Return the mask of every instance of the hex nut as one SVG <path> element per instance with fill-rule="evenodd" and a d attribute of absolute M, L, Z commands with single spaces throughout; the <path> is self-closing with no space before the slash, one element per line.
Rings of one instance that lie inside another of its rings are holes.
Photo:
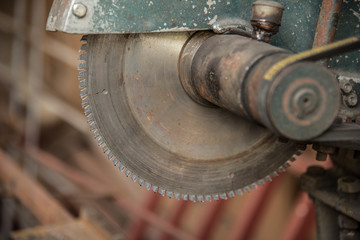
<path fill-rule="evenodd" d="M 87 9 L 85 5 L 81 3 L 75 3 L 73 6 L 72 11 L 73 13 L 76 17 L 81 18 L 85 17 L 86 13 L 87 13 Z"/>
<path fill-rule="evenodd" d="M 345 193 L 356 193 L 360 192 L 360 179 L 356 177 L 352 176 L 345 176 L 338 178 L 337 184 L 338 191 Z"/>
<path fill-rule="evenodd" d="M 349 95 L 345 98 L 345 102 L 347 106 L 351 107 L 355 107 L 358 103 L 358 99 L 357 94 L 353 93 Z"/>

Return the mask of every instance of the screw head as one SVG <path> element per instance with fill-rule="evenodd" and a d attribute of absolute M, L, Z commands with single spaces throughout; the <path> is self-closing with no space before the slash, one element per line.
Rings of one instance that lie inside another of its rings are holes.
<path fill-rule="evenodd" d="M 75 3 L 73 6 L 72 11 L 75 16 L 79 18 L 83 18 L 86 14 L 87 13 L 87 9 L 85 5 L 81 3 Z"/>
<path fill-rule="evenodd" d="M 346 94 L 349 94 L 352 90 L 352 84 L 348 81 L 343 81 L 340 83 L 340 87 L 342 91 Z"/>
<path fill-rule="evenodd" d="M 345 102 L 347 106 L 351 107 L 355 107 L 358 103 L 358 98 L 356 94 L 354 93 L 351 94 L 345 98 Z"/>

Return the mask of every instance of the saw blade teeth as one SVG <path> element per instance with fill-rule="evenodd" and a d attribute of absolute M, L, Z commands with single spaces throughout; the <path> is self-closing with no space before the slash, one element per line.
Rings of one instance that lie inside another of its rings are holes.
<path fill-rule="evenodd" d="M 82 79 L 86 81 L 87 77 L 87 71 L 82 71 L 78 73 L 78 80 L 82 80 Z"/>
<path fill-rule="evenodd" d="M 260 181 L 259 179 L 257 183 L 259 186 L 263 186 L 265 184 L 264 180 L 260 179 Z"/>
<path fill-rule="evenodd" d="M 84 109 L 84 114 L 87 115 L 91 113 L 91 109 L 90 106 L 86 106 Z"/>
<path fill-rule="evenodd" d="M 85 61 L 87 56 L 87 54 L 85 53 L 81 53 L 78 58 L 78 60 L 83 61 Z"/>
<path fill-rule="evenodd" d="M 235 191 L 236 195 L 241 196 L 243 195 L 243 193 L 242 189 L 238 189 Z"/>
<path fill-rule="evenodd" d="M 165 190 L 161 188 L 159 188 L 159 192 L 158 190 L 159 194 L 161 194 L 163 196 L 165 196 Z"/>
<path fill-rule="evenodd" d="M 96 138 L 100 137 L 100 135 L 99 131 L 95 131 L 94 134 L 94 139 L 98 139 Z"/>
<path fill-rule="evenodd" d="M 126 168 L 125 167 L 124 165 L 120 163 L 119 168 L 120 171 L 122 171 Z"/>
<path fill-rule="evenodd" d="M 86 52 L 88 51 L 88 45 L 86 44 L 82 44 L 80 47 L 79 52 L 83 51 Z"/>
<path fill-rule="evenodd" d="M 235 196 L 235 195 L 234 191 L 229 191 L 227 194 L 229 198 L 234 198 Z"/>
<path fill-rule="evenodd" d="M 86 63 L 85 62 L 81 62 L 78 66 L 78 69 L 77 70 L 81 71 L 82 70 L 86 70 Z"/>
<path fill-rule="evenodd" d="M 96 130 L 97 130 L 96 124 L 93 122 L 89 124 L 90 126 L 90 131 L 92 132 Z"/>
<path fill-rule="evenodd" d="M 212 194 L 212 198 L 216 201 L 220 200 L 219 199 L 219 195 L 218 194 L 214 194 L 213 196 Z"/>
<path fill-rule="evenodd" d="M 116 165 L 120 162 L 119 161 L 116 157 L 113 161 L 114 166 L 118 166 Z"/>
<path fill-rule="evenodd" d="M 85 80 L 81 80 L 79 83 L 78 87 L 80 88 L 78 89 L 81 89 L 85 87 L 86 87 L 86 81 Z"/>
<path fill-rule="evenodd" d="M 283 165 L 284 168 L 288 168 L 292 165 L 288 162 L 285 162 Z"/>
<path fill-rule="evenodd" d="M 83 98 L 81 104 L 82 108 L 86 108 L 84 107 L 88 106 L 89 102 L 88 97 L 84 97 L 86 98 Z"/>
<path fill-rule="evenodd" d="M 270 176 L 268 175 L 264 178 L 265 182 L 271 182 L 272 180 Z"/>
<path fill-rule="evenodd" d="M 110 161 L 112 161 L 114 165 L 118 167 L 120 171 L 123 171 L 126 176 L 132 179 L 132 181 L 137 182 L 140 186 L 144 186 L 148 190 L 152 189 L 152 192 L 171 198 L 173 197 L 178 200 L 181 199 L 185 201 L 200 202 L 208 201 L 209 202 L 213 200 L 217 201 L 235 197 L 235 195 L 241 196 L 245 193 L 264 185 L 267 181 L 271 183 L 272 179 L 269 175 L 251 184 L 236 190 L 227 190 L 224 192 L 216 191 L 216 194 L 211 194 L 203 195 L 195 193 L 191 191 L 186 191 L 195 194 L 185 194 L 169 191 L 160 187 L 163 184 L 153 185 L 132 172 L 116 158 L 116 152 L 113 153 L 110 148 L 106 145 L 105 140 L 101 135 L 101 131 L 97 127 L 96 120 L 94 114 L 97 116 L 95 105 L 91 108 L 93 101 L 92 97 L 94 92 L 92 88 L 91 79 L 89 79 L 90 74 L 89 72 L 90 68 L 86 61 L 89 59 L 87 53 L 90 47 L 85 43 L 80 47 L 79 51 L 80 53 L 78 59 L 80 62 L 78 66 L 79 73 L 78 75 L 81 101 L 81 107 L 82 107 L 88 123 L 90 124 L 90 130 L 94 132 L 94 137 L 97 141 L 99 146 L 101 146 L 104 153 Z M 290 163 L 296 160 L 295 156 L 300 154 L 303 152 L 296 151 L 293 157 L 290 158 L 288 162 L 285 163 L 270 175 L 274 177 L 279 176 L 279 173 L 285 172 L 285 169 L 291 165 Z M 103 89 L 103 91 L 98 93 L 108 94 L 108 89 Z M 86 42 L 88 37 L 84 35 L 81 41 Z M 234 178 L 234 172 L 229 176 Z M 94 109 L 94 113 L 90 112 Z"/>
<path fill-rule="evenodd" d="M 280 173 L 282 173 L 286 171 L 284 167 L 282 166 L 280 166 L 277 171 Z"/>
<path fill-rule="evenodd" d="M 227 197 L 226 193 L 222 193 L 218 196 L 220 196 L 220 199 L 226 200 L 227 198 Z"/>
<path fill-rule="evenodd" d="M 174 193 L 174 197 L 176 200 L 180 200 L 180 194 L 178 193 Z"/>
<path fill-rule="evenodd" d="M 88 36 L 89 35 L 83 35 L 80 41 L 83 42 L 87 42 Z"/>
<path fill-rule="evenodd" d="M 157 193 L 158 187 L 154 185 L 153 186 L 152 184 L 151 189 L 154 193 Z"/>
<path fill-rule="evenodd" d="M 83 98 L 87 96 L 87 88 L 84 88 L 80 90 L 80 97 Z"/>
<path fill-rule="evenodd" d="M 136 182 L 137 175 L 133 174 L 131 177 L 132 181 L 135 182 Z"/>
<path fill-rule="evenodd" d="M 103 153 L 105 154 L 109 149 L 106 145 L 103 147 Z"/>
<path fill-rule="evenodd" d="M 89 114 L 87 117 L 87 123 L 90 123 L 94 121 L 94 118 L 92 114 Z"/>

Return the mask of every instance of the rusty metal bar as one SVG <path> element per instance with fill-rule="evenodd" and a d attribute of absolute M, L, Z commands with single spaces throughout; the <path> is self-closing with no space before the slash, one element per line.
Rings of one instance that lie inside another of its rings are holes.
<path fill-rule="evenodd" d="M 210 203 L 208 203 L 199 222 L 199 226 L 198 227 L 196 236 L 200 239 L 209 239 L 213 229 L 215 228 L 217 221 L 222 209 L 225 204 L 225 200 L 221 200 L 217 201 L 214 201 Z"/>
<path fill-rule="evenodd" d="M 132 240 L 142 239 L 147 227 L 147 222 L 146 222 L 142 219 L 138 219 L 137 221 L 133 222 L 132 226 L 130 227 L 129 234 L 129 239 Z M 159 195 L 151 192 L 149 192 L 143 207 L 150 211 L 153 211 L 156 206 L 157 206 L 159 198 Z"/>
<path fill-rule="evenodd" d="M 298 197 L 292 212 L 289 218 L 282 234 L 281 240 L 298 240 L 307 239 L 309 232 L 314 225 L 315 221 L 315 208 L 313 202 L 309 198 L 307 193 L 301 192 Z"/>
<path fill-rule="evenodd" d="M 0 149 L 0 180 L 7 186 L 9 191 L 17 197 L 27 208 L 31 210 L 35 217 L 44 224 L 62 223 L 73 219 L 73 217 L 61 206 L 59 202 L 50 195 L 43 186 L 39 185 L 38 183 L 28 176 L 15 164 L 13 162 L 9 156 Z"/>
<path fill-rule="evenodd" d="M 341 7 L 343 0 L 323 0 L 319 16 L 313 43 L 313 48 L 319 47 L 330 43 L 333 42 L 338 23 L 339 18 L 341 9 Z"/>
<path fill-rule="evenodd" d="M 261 218 L 263 211 L 270 197 L 278 182 L 280 177 L 276 177 L 271 184 L 267 184 L 259 188 L 255 191 L 251 192 L 245 203 L 243 210 L 238 216 L 227 239 L 231 240 L 246 239 L 250 239 L 258 223 Z"/>
<path fill-rule="evenodd" d="M 197 238 L 194 238 L 194 237 L 175 227 L 165 220 L 162 219 L 152 212 L 142 207 L 140 207 L 125 199 L 121 197 L 117 197 L 116 202 L 124 209 L 141 218 L 153 226 L 166 233 L 176 238 L 176 239 L 193 240 Z"/>
<path fill-rule="evenodd" d="M 169 222 L 176 227 L 178 227 L 184 214 L 186 210 L 187 206 L 189 206 L 189 202 L 180 200 L 181 201 L 177 201 L 176 204 L 173 209 L 168 221 Z M 172 238 L 168 234 L 164 233 L 162 237 L 159 239 L 166 240 L 171 240 Z"/>

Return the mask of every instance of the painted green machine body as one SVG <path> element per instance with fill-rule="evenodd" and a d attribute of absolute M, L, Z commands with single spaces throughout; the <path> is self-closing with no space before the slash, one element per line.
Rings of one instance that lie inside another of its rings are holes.
<path fill-rule="evenodd" d="M 350 135 L 330 131 L 339 112 L 354 119 L 360 114 L 360 104 L 355 103 L 353 98 L 360 81 L 358 66 L 359 51 L 337 55 L 360 46 L 359 30 L 360 18 L 360 2 L 353 1 L 295 0 L 264 1 L 230 0 L 60 0 L 54 2 L 48 19 L 47 30 L 84 35 L 80 58 L 83 62 L 79 65 L 82 106 L 91 130 L 109 160 L 134 181 L 160 194 L 192 201 L 205 201 L 224 199 L 247 192 L 260 186 L 289 167 L 296 157 L 291 157 L 297 147 L 316 142 L 325 142 L 345 136 L 343 142 L 348 141 Z M 339 82 L 350 89 L 345 95 L 340 93 Z M 324 65 L 314 61 L 330 57 Z M 334 39 L 334 34 L 336 40 L 354 37 L 329 45 Z M 357 134 L 355 145 L 360 147 L 360 138 Z M 352 124 L 350 128 L 359 131 L 360 127 Z M 285 138 L 286 142 L 277 141 L 280 137 Z M 341 104 L 342 97 L 347 105 Z"/>
<path fill-rule="evenodd" d="M 59 0 L 54 2 L 47 23 L 47 30 L 79 34 L 129 33 L 170 32 L 209 30 L 222 31 L 230 26 L 241 28 L 248 31 L 253 30 L 249 23 L 253 0 L 178 0 L 174 1 L 162 0 L 96 0 Z M 278 0 L 284 7 L 284 11 L 281 26 L 279 33 L 272 38 L 271 44 L 296 53 L 312 48 L 322 0 L 303 1 L 291 0 Z M 335 40 L 340 40 L 360 33 L 360 3 L 356 1 L 343 1 L 340 15 Z M 357 71 L 355 66 L 359 61 L 359 51 L 330 59 L 329 64 L 332 68 L 353 72 Z M 81 3 L 86 9 L 85 15 L 79 17 L 74 14 L 73 5 Z"/>

